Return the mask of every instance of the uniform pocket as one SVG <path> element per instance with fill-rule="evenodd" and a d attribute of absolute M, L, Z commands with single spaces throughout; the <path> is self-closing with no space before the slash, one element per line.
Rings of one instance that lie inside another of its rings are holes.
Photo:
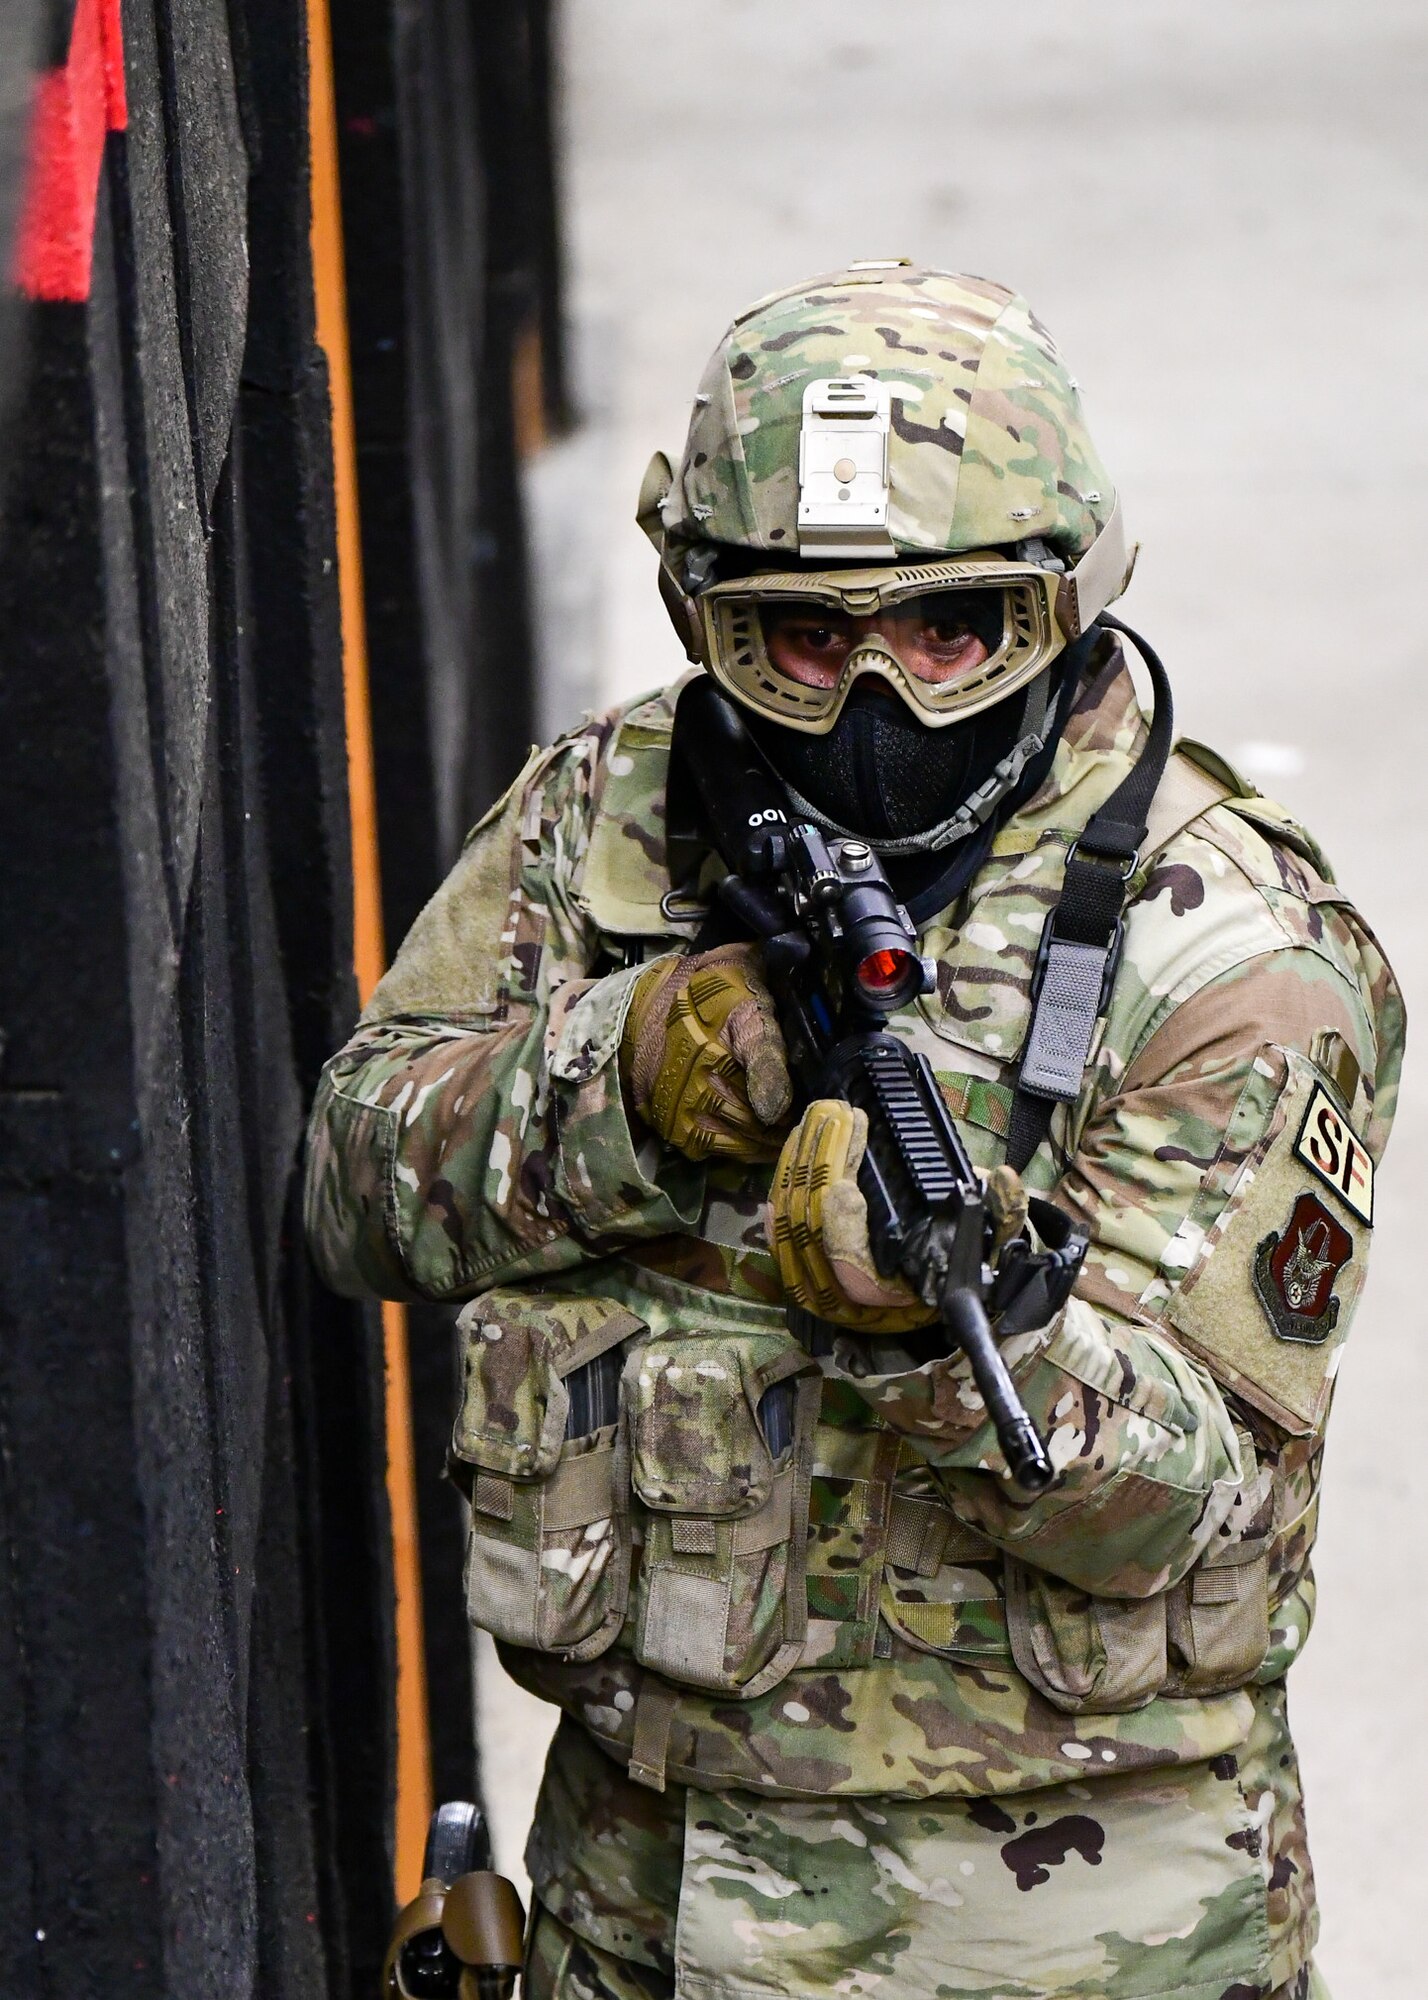
<path fill-rule="evenodd" d="M 1091 1595 L 1051 1574 L 1030 1567 L 1009 1556 L 1005 1560 L 1006 1611 L 1011 1652 L 1019 1671 L 1053 1706 L 1067 1713 L 1121 1713 L 1148 1705 L 1166 1686 L 1168 1668 L 1166 1603 L 1163 1597 L 1136 1599 Z"/>
<path fill-rule="evenodd" d="M 1240 1544 L 1227 1559 L 1201 1562 L 1167 1600 L 1168 1631 L 1175 1670 L 1171 1693 L 1204 1696 L 1242 1687 L 1255 1677 L 1270 1647 L 1268 1555 Z"/>
<path fill-rule="evenodd" d="M 617 1390 L 621 1348 L 646 1330 L 631 1311 L 606 1299 L 493 1291 L 465 1308 L 457 1325 L 465 1341 L 463 1395 L 452 1437 L 451 1470 L 473 1507 L 466 1568 L 468 1616 L 499 1639 L 581 1662 L 602 1653 L 618 1634 L 628 1604 L 631 1560 L 628 1472 Z"/>
<path fill-rule="evenodd" d="M 880 1608 L 883 1621 L 915 1649 L 959 1659 L 1008 1658 L 1008 1645 L 1002 1583 L 1003 1558 L 996 1546 L 935 1500 L 896 1493 L 892 1501 Z"/>
<path fill-rule="evenodd" d="M 1244 1493 L 1200 1560 L 1166 1599 L 1171 1678 L 1169 1693 L 1203 1697 L 1243 1686 L 1258 1674 L 1270 1649 L 1270 1564 L 1273 1545 L 1274 1493 L 1272 1481 L 1261 1468 L 1257 1482 L 1260 1494 L 1257 1505 Z M 1242 1460 L 1247 1467 L 1255 1464 L 1254 1446 L 1247 1432 L 1238 1430 Z"/>
<path fill-rule="evenodd" d="M 642 1664 L 677 1682 L 752 1699 L 777 1683 L 799 1661 L 808 1623 L 805 1584 L 812 1441 L 822 1377 L 803 1349 L 785 1332 L 734 1332 L 651 1338 L 628 1357 L 621 1390 L 634 1496 L 641 1509 L 644 1537 L 636 1616 L 635 1651 Z"/>

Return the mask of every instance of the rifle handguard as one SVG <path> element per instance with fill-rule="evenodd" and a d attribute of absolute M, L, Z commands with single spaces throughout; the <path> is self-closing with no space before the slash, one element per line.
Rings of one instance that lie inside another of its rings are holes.
<path fill-rule="evenodd" d="M 871 1034 L 844 1040 L 830 1055 L 827 1072 L 836 1092 L 869 1112 L 869 1142 L 858 1180 L 868 1204 L 870 1238 L 880 1270 L 902 1274 L 937 1307 L 948 1336 L 964 1349 L 1012 1478 L 1029 1494 L 1043 1493 L 1056 1477 L 1047 1450 L 1024 1406 L 1002 1358 L 982 1300 L 983 1260 L 989 1246 L 984 1191 L 926 1058 L 893 1035 Z M 1009 1259 L 1004 1298 L 997 1300 L 997 1277 L 990 1288 L 994 1311 L 1024 1291 L 1041 1303 L 1062 1302 L 1083 1257 L 1086 1239 L 1067 1222 L 1057 1235 L 1062 1248 L 1033 1254 L 1027 1245 Z M 1060 1220 L 1058 1212 L 1033 1198 L 1032 1213 Z"/>

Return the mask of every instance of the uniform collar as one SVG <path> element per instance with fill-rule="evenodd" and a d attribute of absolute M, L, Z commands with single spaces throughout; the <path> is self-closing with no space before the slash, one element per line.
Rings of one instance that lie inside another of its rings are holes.
<path fill-rule="evenodd" d="M 1068 846 L 1131 769 L 1145 741 L 1148 728 L 1119 640 L 1108 633 L 1092 657 L 1061 735 L 1047 780 L 998 832 L 986 869 L 996 869 L 999 858 L 1024 855 L 1049 838 L 1061 836 Z"/>

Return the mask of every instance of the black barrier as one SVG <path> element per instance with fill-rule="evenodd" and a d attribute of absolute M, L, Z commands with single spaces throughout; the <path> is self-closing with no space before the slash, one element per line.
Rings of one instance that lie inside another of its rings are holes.
<path fill-rule="evenodd" d="M 64 0 L 52 16 L 19 8 L 3 45 L 67 97 L 36 210 L 11 87 L 0 101 L 0 239 L 28 288 L 0 325 L 0 937 L 0 1715 L 0 1987 L 8 2000 L 330 2000 L 374 1994 L 392 1890 L 393 1660 L 380 1329 L 376 1312 L 329 1297 L 311 1278 L 296 1206 L 302 1123 L 320 1065 L 353 1019 L 351 865 L 328 389 L 312 316 L 304 7 L 285 0 Z M 448 864 L 462 829 L 520 762 L 530 728 L 530 656 L 513 380 L 536 351 L 542 422 L 563 418 L 545 7 L 353 3 L 334 12 L 385 914 L 394 941 Z M 445 1321 L 415 1314 L 413 1352 L 437 1787 L 467 1791 L 474 1769 L 456 1503 L 438 1479 L 452 1359 Z"/>
<path fill-rule="evenodd" d="M 0 1078 L 4 1667 L 7 1752 L 0 1770 L 6 1996 L 331 1995 L 373 1991 L 390 1895 L 391 1681 L 379 1335 L 375 1314 L 313 1294 L 293 1204 L 303 1116 L 318 1064 L 352 1018 L 351 891 L 326 383 L 313 335 L 307 236 L 304 35 L 300 11 L 266 0 L 229 12 L 215 0 L 125 9 L 126 127 L 104 141 L 88 296 L 27 307 L 28 376 L 11 429 L 0 542 L 0 1014 L 8 1041 Z"/>
<path fill-rule="evenodd" d="M 521 449 L 566 423 L 549 0 L 492 0 L 477 9 L 443 0 L 412 8 L 386 0 L 345 0 L 332 19 L 373 726 L 386 938 L 395 946 L 454 860 L 465 831 L 519 769 L 534 731 L 532 636 L 521 491 Z M 438 1797 L 465 1797 L 477 1785 L 468 1640 L 460 1578 L 466 1509 L 442 1474 L 455 1385 L 450 1313 L 415 1306 L 408 1315 L 434 1785 Z"/>

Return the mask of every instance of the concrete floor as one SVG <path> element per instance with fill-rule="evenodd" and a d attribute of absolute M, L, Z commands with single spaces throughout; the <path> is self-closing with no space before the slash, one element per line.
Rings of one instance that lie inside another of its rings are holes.
<path fill-rule="evenodd" d="M 1271 0 L 1218 8 L 1147 0 L 1031 0 L 995 11 L 949 0 L 763 5 L 754 0 L 565 0 L 572 310 L 591 369 L 595 426 L 537 474 L 573 561 L 554 607 L 587 606 L 583 639 L 551 635 L 550 718 L 658 683 L 682 664 L 654 593 L 652 557 L 630 517 L 649 451 L 677 453 L 698 371 L 731 314 L 762 293 L 860 256 L 903 254 L 1012 281 L 1027 293 L 1070 357 L 1143 556 L 1123 612 L 1152 638 L 1173 672 L 1181 730 L 1210 740 L 1312 825 L 1395 960 L 1412 1001 L 1426 989 L 1420 877 L 1428 704 L 1421 569 L 1428 535 L 1428 414 L 1423 316 L 1428 296 L 1428 18 L 1419 0 Z M 1412 1914 L 1428 1849 L 1419 1809 L 1427 1774 L 1416 1716 L 1428 1631 L 1424 1607 L 1428 1372 L 1414 1191 L 1428 1174 L 1428 1106 L 1422 1069 L 1410 1067 L 1399 1126 L 1382 1180 L 1375 1270 L 1342 1379 L 1329 1451 L 1319 1567 L 1321 1622 L 1293 1683 L 1324 1916 L 1320 1961 L 1337 2000 L 1417 2000 L 1423 1990 Z M 507 1857 L 524 1829 L 548 1715 L 500 1695 L 495 1667 L 486 1673 L 489 1779 Z"/>

